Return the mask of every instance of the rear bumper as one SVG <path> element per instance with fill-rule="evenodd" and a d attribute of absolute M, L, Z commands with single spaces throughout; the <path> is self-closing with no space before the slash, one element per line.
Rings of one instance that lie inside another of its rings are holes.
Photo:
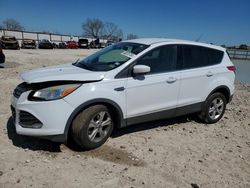
<path fill-rule="evenodd" d="M 0 64 L 5 62 L 5 56 L 2 52 L 0 55 Z"/>

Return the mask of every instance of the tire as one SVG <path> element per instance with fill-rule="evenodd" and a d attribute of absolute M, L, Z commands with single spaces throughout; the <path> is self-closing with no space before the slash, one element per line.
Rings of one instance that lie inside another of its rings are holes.
<path fill-rule="evenodd" d="M 74 119 L 71 126 L 71 135 L 76 143 L 77 144 L 82 148 L 87 150 L 96 148 L 104 144 L 111 134 L 113 130 L 114 123 L 111 114 L 112 114 L 106 106 L 102 105 L 94 105 L 84 110 L 77 115 Z"/>
<path fill-rule="evenodd" d="M 206 123 L 210 124 L 215 123 L 221 119 L 224 114 L 226 106 L 227 101 L 225 97 L 222 93 L 218 92 L 211 94 L 206 100 L 203 106 L 203 108 L 201 112 L 198 117 L 203 121 Z"/>

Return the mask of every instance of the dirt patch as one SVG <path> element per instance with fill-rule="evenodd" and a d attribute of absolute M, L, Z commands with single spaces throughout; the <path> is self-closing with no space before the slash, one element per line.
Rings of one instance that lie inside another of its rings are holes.
<path fill-rule="evenodd" d="M 83 156 L 89 156 L 87 157 L 97 158 L 102 160 L 107 161 L 118 164 L 122 164 L 130 166 L 140 166 L 138 167 L 146 166 L 146 163 L 142 160 L 135 156 L 131 153 L 127 152 L 126 150 L 120 149 L 115 148 L 107 145 L 103 145 L 103 146 L 94 150 L 82 152 L 78 153 Z"/>
<path fill-rule="evenodd" d="M 1 68 L 14 68 L 20 66 L 20 64 L 16 62 L 5 62 L 7 63 L 0 64 Z"/>

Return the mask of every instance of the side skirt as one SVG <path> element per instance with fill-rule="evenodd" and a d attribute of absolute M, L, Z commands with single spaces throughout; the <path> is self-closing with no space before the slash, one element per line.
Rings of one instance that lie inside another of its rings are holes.
<path fill-rule="evenodd" d="M 128 127 L 129 126 L 135 124 L 147 122 L 153 121 L 166 119 L 175 117 L 189 114 L 199 112 L 203 109 L 202 108 L 203 102 L 199 102 L 201 103 L 197 103 L 173 109 L 166 110 L 149 114 L 133 117 L 126 119 L 126 123 Z"/>

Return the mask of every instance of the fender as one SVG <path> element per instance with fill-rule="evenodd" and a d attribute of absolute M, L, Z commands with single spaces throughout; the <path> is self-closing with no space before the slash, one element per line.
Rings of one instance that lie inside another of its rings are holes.
<path fill-rule="evenodd" d="M 226 85 L 223 85 L 219 86 L 212 90 L 209 94 L 206 99 L 206 101 L 208 97 L 215 92 L 215 91 L 220 90 L 222 89 L 227 91 L 227 96 L 225 96 L 227 100 L 227 102 L 230 102 L 230 99 L 231 95 L 229 87 L 225 86 Z"/>
<path fill-rule="evenodd" d="M 79 112 L 86 108 L 87 107 L 96 104 L 101 103 L 105 103 L 110 105 L 115 108 L 117 112 L 119 117 L 118 118 L 119 122 L 120 122 L 117 128 L 125 127 L 126 126 L 126 122 L 123 117 L 123 113 L 119 105 L 115 102 L 109 99 L 102 98 L 99 98 L 95 99 L 85 102 L 77 107 L 72 113 L 68 119 L 64 130 L 64 139 L 66 142 L 68 138 L 68 134 L 70 126 L 73 120 Z"/>

